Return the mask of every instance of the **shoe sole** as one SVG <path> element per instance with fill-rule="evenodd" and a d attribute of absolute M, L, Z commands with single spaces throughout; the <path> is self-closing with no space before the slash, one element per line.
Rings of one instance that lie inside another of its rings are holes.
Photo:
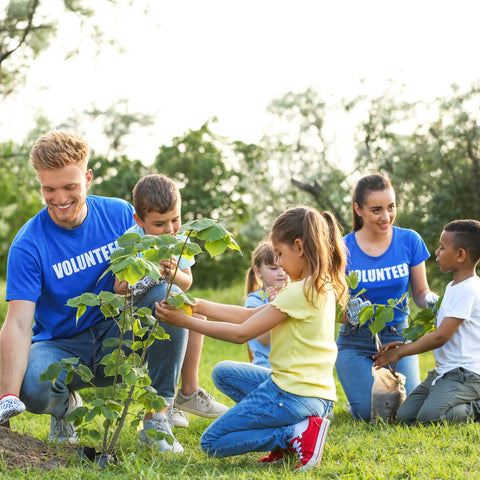
<path fill-rule="evenodd" d="M 12 410 L 3 414 L 0 420 L 0 425 L 4 424 L 6 422 L 12 418 L 24 412 L 26 410 L 24 409 L 15 409 L 17 410 Z"/>
<path fill-rule="evenodd" d="M 325 445 L 325 441 L 330 423 L 329 419 L 323 418 L 317 438 L 313 454 L 310 460 L 304 465 L 297 470 L 304 471 L 312 469 L 320 463 Z"/>
<path fill-rule="evenodd" d="M 213 419 L 214 418 L 218 418 L 224 414 L 227 410 L 223 412 L 214 414 L 202 412 L 197 410 L 191 409 L 178 404 L 173 405 L 180 410 L 184 411 L 185 412 L 193 414 L 200 417 Z"/>

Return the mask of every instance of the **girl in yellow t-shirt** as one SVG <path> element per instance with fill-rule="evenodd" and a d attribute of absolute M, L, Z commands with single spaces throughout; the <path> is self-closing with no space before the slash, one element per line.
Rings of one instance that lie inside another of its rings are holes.
<path fill-rule="evenodd" d="M 243 343 L 271 329 L 271 371 L 248 363 L 228 361 L 221 362 L 214 367 L 212 375 L 217 387 L 237 403 L 207 428 L 201 439 L 202 449 L 209 455 L 223 457 L 255 451 L 272 451 L 261 462 L 280 461 L 284 455 L 297 453 L 300 461 L 296 468 L 308 471 L 320 462 L 330 420 L 325 418 L 336 399 L 333 370 L 337 352 L 334 334 L 336 301 L 345 303 L 348 291 L 345 276 L 346 258 L 344 244 L 335 217 L 329 212 L 320 213 L 311 207 L 299 206 L 287 210 L 276 219 L 271 232 L 271 241 L 278 258 L 278 263 L 290 278 L 291 282 L 271 303 L 255 308 L 219 304 L 199 299 L 194 311 L 220 322 L 213 322 L 189 316 L 181 310 L 162 303 L 156 305 L 156 315 L 160 320 L 219 339 L 236 343 Z"/>

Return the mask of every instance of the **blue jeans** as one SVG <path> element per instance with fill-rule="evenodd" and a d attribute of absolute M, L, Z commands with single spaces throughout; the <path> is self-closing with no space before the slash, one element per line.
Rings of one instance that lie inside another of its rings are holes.
<path fill-rule="evenodd" d="M 149 348 L 147 352 L 147 360 L 149 368 L 149 375 L 152 381 L 152 387 L 156 389 L 158 394 L 164 398 L 167 403 L 173 404 L 175 393 L 179 380 L 188 341 L 188 330 L 170 325 L 160 321 L 159 324 L 165 331 L 170 336 L 170 340 L 159 341 L 155 341 Z M 134 302 L 135 306 L 150 308 L 154 315 L 155 302 L 160 302 L 166 298 L 167 288 L 167 283 L 161 283 L 146 292 L 143 296 L 135 297 Z M 172 285 L 171 293 L 182 291 L 176 285 Z"/>
<path fill-rule="evenodd" d="M 201 446 L 204 452 L 214 457 L 225 457 L 255 451 L 268 451 L 278 447 L 287 448 L 291 446 L 289 442 L 293 437 L 294 425 L 311 416 L 325 417 L 332 408 L 333 402 L 319 398 L 298 396 L 282 390 L 273 383 L 269 369 L 248 363 L 224 361 L 217 364 L 212 371 L 212 378 L 217 388 L 238 403 L 211 424 L 201 437 Z"/>
<path fill-rule="evenodd" d="M 99 387 L 111 385 L 112 377 L 104 377 L 103 366 L 99 363 L 103 356 L 113 350 L 103 350 L 103 341 L 109 338 L 118 338 L 120 332 L 117 325 L 112 319 L 106 319 L 87 329 L 68 338 L 36 342 L 32 344 L 29 356 L 28 364 L 21 388 L 20 397 L 25 404 L 28 411 L 40 414 L 50 414 L 56 417 L 63 417 L 69 405 L 69 390 L 76 391 L 90 386 L 75 375 L 69 386 L 65 385 L 65 372 L 61 373 L 53 385 L 51 381 L 39 383 L 39 377 L 50 364 L 58 362 L 62 359 L 72 357 L 80 357 L 80 363 L 89 367 L 94 375 L 94 384 Z M 152 387 L 169 403 L 173 402 L 188 339 L 188 331 L 161 323 L 170 336 L 170 340 L 157 340 L 150 346 L 147 355 L 149 374 L 152 380 Z M 137 306 L 153 308 L 154 302 L 163 300 L 166 292 L 166 284 L 159 284 L 139 299 Z"/>
<path fill-rule="evenodd" d="M 346 324 L 341 326 L 337 340 L 338 354 L 335 367 L 338 376 L 350 405 L 352 417 L 370 421 L 371 409 L 371 393 L 373 382 L 372 369 L 373 361 L 372 356 L 378 351 L 368 326 L 355 327 L 350 324 Z M 418 356 L 407 356 L 398 362 L 397 371 L 406 376 L 406 390 L 407 396 L 420 382 Z M 405 321 L 394 326 L 386 327 L 378 334 L 383 345 L 395 341 L 403 341 L 402 331 L 409 324 Z"/>

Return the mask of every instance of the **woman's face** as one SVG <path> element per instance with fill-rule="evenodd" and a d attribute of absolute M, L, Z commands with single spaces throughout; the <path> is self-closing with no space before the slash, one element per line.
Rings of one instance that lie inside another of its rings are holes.
<path fill-rule="evenodd" d="M 395 193 L 392 187 L 386 189 L 381 191 L 372 191 L 367 194 L 364 205 L 360 208 L 356 202 L 354 205 L 355 211 L 363 220 L 363 224 L 362 228 L 368 229 L 374 233 L 381 234 L 387 234 L 391 231 L 396 215 Z"/>

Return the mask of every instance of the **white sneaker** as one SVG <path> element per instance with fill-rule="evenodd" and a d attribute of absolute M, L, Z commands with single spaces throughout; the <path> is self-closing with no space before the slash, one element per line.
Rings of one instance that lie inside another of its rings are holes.
<path fill-rule="evenodd" d="M 189 426 L 189 422 L 188 418 L 187 413 L 183 412 L 173 405 L 169 405 L 166 414 L 168 418 L 174 427 L 181 428 L 186 428 Z"/>
<path fill-rule="evenodd" d="M 73 392 L 73 399 L 71 398 L 70 404 L 64 417 L 58 418 L 51 416 L 50 432 L 49 435 L 48 440 L 52 442 L 64 442 L 77 443 L 78 441 L 77 433 L 73 422 L 66 422 L 65 417 L 79 407 L 83 405 L 82 399 L 77 392 Z"/>
<path fill-rule="evenodd" d="M 143 428 L 139 433 L 140 440 L 150 446 L 156 447 L 159 451 L 164 452 L 183 453 L 184 449 L 183 448 L 173 435 L 171 422 L 166 415 L 156 412 L 155 412 L 151 420 L 144 420 L 143 424 Z M 170 436 L 173 440 L 173 444 L 168 443 L 165 437 Z"/>
<path fill-rule="evenodd" d="M 174 402 L 174 407 L 187 412 L 206 418 L 218 418 L 230 408 L 215 400 L 214 397 L 207 392 L 202 388 L 201 388 L 189 396 L 185 396 L 179 389 Z"/>
<path fill-rule="evenodd" d="M 25 405 L 16 395 L 8 394 L 3 396 L 0 400 L 0 425 L 4 423 L 13 417 L 25 411 Z"/>

